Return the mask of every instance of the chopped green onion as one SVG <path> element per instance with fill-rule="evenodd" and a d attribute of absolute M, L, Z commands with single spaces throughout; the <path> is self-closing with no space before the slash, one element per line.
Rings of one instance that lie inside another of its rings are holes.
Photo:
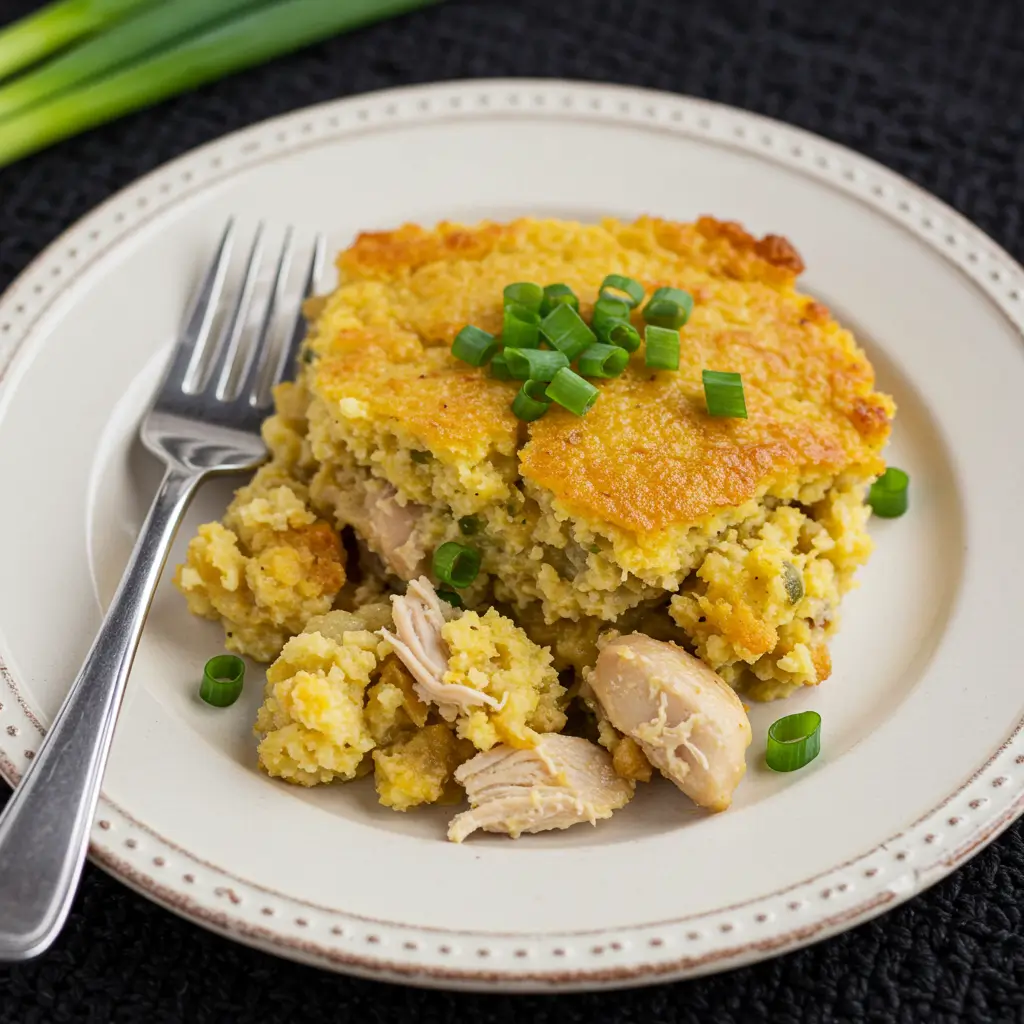
<path fill-rule="evenodd" d="M 747 418 L 747 413 L 744 390 L 741 375 L 737 373 L 703 370 L 702 377 L 708 415 L 719 417 Z"/>
<path fill-rule="evenodd" d="M 629 353 L 634 352 L 639 348 L 641 341 L 640 334 L 631 323 L 624 321 L 610 323 L 605 332 L 604 341 L 608 344 L 615 345 L 624 349 Z"/>
<path fill-rule="evenodd" d="M 481 524 L 478 517 L 471 515 L 459 518 L 458 523 L 461 533 L 466 536 L 474 535 L 479 532 Z"/>
<path fill-rule="evenodd" d="M 173 0 L 175 2 L 152 5 L 107 27 L 21 76 L 0 90 L 0 118 L 34 105 L 157 51 L 215 22 L 226 20 L 235 12 L 256 6 L 258 0 Z M 78 8 L 119 7 L 125 9 L 139 7 L 139 0 L 100 3 L 95 0 L 88 0 Z M 4 47 L 5 34 L 0 31 L 0 49 Z"/>
<path fill-rule="evenodd" d="M 655 291 L 644 308 L 642 314 L 646 323 L 662 327 L 677 329 L 686 323 L 692 311 L 693 299 L 689 293 L 680 289 L 662 286 Z"/>
<path fill-rule="evenodd" d="M 430 460 L 430 453 L 426 451 L 416 450 L 410 450 L 410 457 L 413 462 L 420 465 L 427 464 Z"/>
<path fill-rule="evenodd" d="M 600 288 L 600 298 L 612 298 L 620 300 L 626 303 L 630 309 L 634 308 L 642 302 L 645 294 L 643 286 L 632 278 L 618 274 L 609 274 L 604 279 Z M 623 298 L 624 294 L 628 298 Z"/>
<path fill-rule="evenodd" d="M 780 718 L 769 727 L 767 741 L 766 759 L 769 767 L 777 772 L 786 772 L 799 769 L 811 762 L 820 753 L 820 735 L 821 717 L 817 712 L 807 711 Z"/>
<path fill-rule="evenodd" d="M 525 282 L 518 282 L 506 286 L 503 291 L 503 300 L 505 307 L 513 304 L 523 306 L 535 313 L 539 313 L 544 297 L 544 289 L 535 283 Z"/>
<path fill-rule="evenodd" d="M 552 400 L 546 396 L 547 381 L 539 380 L 526 380 L 512 403 L 512 412 L 520 420 L 526 422 L 537 420 L 547 412 Z"/>
<path fill-rule="evenodd" d="M 579 300 L 571 288 L 561 283 L 545 286 L 543 299 L 539 312 L 542 317 L 546 316 L 559 305 L 570 305 L 574 310 L 579 311 Z"/>
<path fill-rule="evenodd" d="M 895 518 L 903 515 L 908 509 L 908 499 L 909 477 L 905 471 L 890 466 L 871 486 L 867 501 L 876 515 L 885 518 Z"/>
<path fill-rule="evenodd" d="M 506 347 L 513 347 L 522 349 L 539 347 L 539 331 L 540 317 L 538 313 L 522 305 L 514 303 L 508 303 L 504 309 L 504 315 L 502 341 Z"/>
<path fill-rule="evenodd" d="M 490 361 L 490 372 L 492 377 L 499 380 L 513 380 L 512 375 L 508 368 L 505 352 L 497 352 Z"/>
<path fill-rule="evenodd" d="M 437 596 L 440 600 L 444 601 L 454 608 L 463 608 L 464 604 L 460 595 L 456 592 L 447 588 L 437 589 Z"/>
<path fill-rule="evenodd" d="M 586 414 L 594 404 L 599 394 L 598 389 L 570 369 L 562 368 L 554 377 L 546 390 L 547 397 L 577 415 L 581 416 Z"/>
<path fill-rule="evenodd" d="M 436 0 L 300 0 L 281 0 L 219 23 L 140 60 L 90 82 L 88 88 L 67 90 L 0 123 L 0 167 L 64 138 L 240 70 L 251 67 L 349 29 L 428 5 Z M 52 41 L 30 46 L 25 41 L 34 31 L 21 30 L 18 40 L 0 38 L 0 59 L 8 68 L 23 66 L 26 59 L 34 60 L 54 47 Z M 84 0 L 85 4 L 114 10 L 113 0 Z M 74 10 L 83 7 L 83 0 L 74 0 Z M 19 53 L 12 62 L 11 51 Z"/>
<path fill-rule="evenodd" d="M 795 605 L 803 598 L 805 591 L 803 580 L 799 571 L 790 561 L 784 561 L 783 566 L 783 585 L 790 603 Z"/>
<path fill-rule="evenodd" d="M 81 38 L 97 31 L 125 16 L 135 9 L 146 5 L 153 0 L 64 0 L 51 4 L 23 18 L 0 31 L 0 78 L 6 77 L 41 60 Z"/>
<path fill-rule="evenodd" d="M 645 365 L 651 369 L 668 370 L 678 370 L 680 354 L 680 338 L 677 330 L 652 325 L 648 325 L 645 329 Z"/>
<path fill-rule="evenodd" d="M 599 325 L 606 323 L 626 321 L 630 320 L 631 307 L 625 302 L 618 298 L 601 296 L 594 304 L 591 321 L 595 331 L 600 334 Z"/>
<path fill-rule="evenodd" d="M 228 707 L 237 700 L 243 689 L 245 665 L 241 658 L 234 655 L 220 655 L 212 658 L 205 664 L 203 678 L 199 692 L 201 699 L 212 706 L 221 707 Z"/>
<path fill-rule="evenodd" d="M 573 308 L 567 305 L 559 305 L 541 321 L 540 330 L 553 347 L 563 353 L 570 362 L 574 361 L 582 352 L 596 341 L 596 336 Z"/>
<path fill-rule="evenodd" d="M 453 356 L 474 366 L 478 367 L 486 364 L 496 353 L 498 349 L 498 342 L 492 334 L 472 325 L 468 325 L 460 330 L 454 339 L 451 350 Z"/>
<path fill-rule="evenodd" d="M 457 589 L 463 589 L 471 585 L 478 575 L 481 559 L 479 551 L 455 541 L 449 541 L 439 546 L 435 551 L 433 557 L 433 570 L 435 575 L 441 582 Z"/>
<path fill-rule="evenodd" d="M 619 376 L 625 368 L 629 359 L 629 353 L 622 347 L 598 343 L 591 346 L 580 355 L 578 362 L 578 370 L 581 375 L 587 377 L 610 378 Z"/>
<path fill-rule="evenodd" d="M 525 349 L 505 348 L 504 353 L 506 365 L 512 378 L 518 380 L 531 380 L 550 381 L 563 368 L 569 366 L 569 358 L 561 352 L 537 349 Z"/>

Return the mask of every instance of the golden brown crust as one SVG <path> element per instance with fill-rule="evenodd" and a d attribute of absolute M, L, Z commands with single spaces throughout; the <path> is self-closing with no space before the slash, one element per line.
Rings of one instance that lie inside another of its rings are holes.
<path fill-rule="evenodd" d="M 526 220 L 468 228 L 446 223 L 431 231 L 410 224 L 391 232 L 365 234 L 338 260 L 344 279 L 317 325 L 316 347 L 320 356 L 311 372 L 310 389 L 335 409 L 351 398 L 373 422 L 392 422 L 405 443 L 445 455 L 478 459 L 519 451 L 521 475 L 555 495 L 567 512 L 643 534 L 697 521 L 766 493 L 850 471 L 864 479 L 878 473 L 894 407 L 890 399 L 875 392 L 873 370 L 851 335 L 832 320 L 826 307 L 793 289 L 803 264 L 792 245 L 776 234 L 757 239 L 737 224 L 705 216 L 692 225 L 645 217 L 629 225 L 610 220 L 598 225 Z M 696 297 L 695 309 L 684 331 L 679 373 L 650 373 L 638 352 L 621 378 L 600 383 L 601 398 L 583 419 L 558 408 L 527 428 L 517 422 L 508 408 L 516 388 L 452 358 L 446 350 L 457 329 L 469 322 L 495 332 L 500 329 L 502 287 L 513 280 L 565 281 L 576 290 L 586 317 L 605 273 L 628 272 L 650 289 L 665 283 L 687 289 Z M 743 376 L 749 419 L 715 419 L 706 413 L 701 376 L 703 368 L 739 372 Z"/>

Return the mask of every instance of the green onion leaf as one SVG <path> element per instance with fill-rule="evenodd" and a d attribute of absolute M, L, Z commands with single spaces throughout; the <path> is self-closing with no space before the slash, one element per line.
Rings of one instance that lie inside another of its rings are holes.
<path fill-rule="evenodd" d="M 212 658 L 205 665 L 203 678 L 199 692 L 201 699 L 212 706 L 221 707 L 228 707 L 237 700 L 243 689 L 245 665 L 241 658 L 234 655 L 220 655 Z"/>
<path fill-rule="evenodd" d="M 600 326 L 604 324 L 624 321 L 629 322 L 630 318 L 631 308 L 627 303 L 617 298 L 609 297 L 601 297 L 594 304 L 591 322 L 595 331 L 600 335 Z"/>
<path fill-rule="evenodd" d="M 815 711 L 806 711 L 781 718 L 772 724 L 768 731 L 766 757 L 768 767 L 779 772 L 787 772 L 799 769 L 811 762 L 820 753 L 820 736 L 821 716 Z"/>
<path fill-rule="evenodd" d="M 629 353 L 622 347 L 598 343 L 591 346 L 580 355 L 578 362 L 578 370 L 581 375 L 586 377 L 611 378 L 619 376 L 625 368 L 629 359 Z"/>
<path fill-rule="evenodd" d="M 470 515 L 459 518 L 458 523 L 461 533 L 466 536 L 472 536 L 479 532 L 480 528 L 480 521 L 476 516 Z"/>
<path fill-rule="evenodd" d="M 453 356 L 474 366 L 478 367 L 486 364 L 496 353 L 498 349 L 498 342 L 492 334 L 472 325 L 468 325 L 460 330 L 454 339 L 451 350 Z"/>
<path fill-rule="evenodd" d="M 645 365 L 651 369 L 666 370 L 678 370 L 680 354 L 680 339 L 678 330 L 649 325 L 645 329 Z"/>
<path fill-rule="evenodd" d="M 630 309 L 634 308 L 642 302 L 645 293 L 642 285 L 632 278 L 618 274 L 609 274 L 604 279 L 600 288 L 600 298 L 612 298 L 620 300 L 626 303 Z"/>
<path fill-rule="evenodd" d="M 669 287 L 662 287 L 655 291 L 644 308 L 642 314 L 646 323 L 668 328 L 677 329 L 686 323 L 692 311 L 693 299 L 689 293 L 680 289 Z"/>
<path fill-rule="evenodd" d="M 514 304 L 523 306 L 535 313 L 539 313 L 544 297 L 544 289 L 535 283 L 527 282 L 518 282 L 506 286 L 503 291 L 503 300 L 505 307 Z"/>
<path fill-rule="evenodd" d="M 568 305 L 577 311 L 579 310 L 579 301 L 573 290 L 563 283 L 556 283 L 545 287 L 543 300 L 539 312 L 543 318 L 559 305 Z"/>
<path fill-rule="evenodd" d="M 895 518 L 903 515 L 908 509 L 908 499 L 909 477 L 905 471 L 890 466 L 871 486 L 867 500 L 875 514 L 884 518 Z"/>
<path fill-rule="evenodd" d="M 573 308 L 567 305 L 559 305 L 541 321 L 540 331 L 554 348 L 563 353 L 571 363 L 587 348 L 596 341 L 596 336 Z"/>
<path fill-rule="evenodd" d="M 6 117 L 133 62 L 219 21 L 225 21 L 236 12 L 256 6 L 261 0 L 176 0 L 146 8 L 115 23 L 22 76 L 0 89 L 0 118 Z M 1 47 L 4 33 L 0 33 Z M 130 6 L 139 6 L 137 0 Z"/>
<path fill-rule="evenodd" d="M 433 557 L 433 570 L 435 575 L 441 582 L 457 589 L 463 589 L 471 585 L 478 575 L 481 559 L 479 551 L 455 541 L 449 541 L 439 546 L 435 551 Z"/>
<path fill-rule="evenodd" d="M 0 167 L 57 141 L 237 71 L 250 67 L 347 30 L 434 3 L 438 0 L 281 0 L 208 28 L 150 56 L 90 82 L 88 88 L 66 91 L 0 122 Z M 24 64 L 20 54 L 14 67 Z M 10 47 L 0 42 L 0 53 Z M 77 8 L 83 0 L 73 0 Z M 20 40 L 15 48 L 25 46 Z"/>
<path fill-rule="evenodd" d="M 540 380 L 526 380 L 512 403 L 512 412 L 520 420 L 526 422 L 537 420 L 548 411 L 551 401 L 546 395 L 547 382 Z"/>
<path fill-rule="evenodd" d="M 581 416 L 586 414 L 594 404 L 599 394 L 598 389 L 570 369 L 562 368 L 554 377 L 546 390 L 547 397 L 577 415 Z"/>
<path fill-rule="evenodd" d="M 513 347 L 522 349 L 539 347 L 539 332 L 540 317 L 538 313 L 522 305 L 514 303 L 508 303 L 504 309 L 504 315 L 502 341 L 506 347 Z"/>
<path fill-rule="evenodd" d="M 641 336 L 634 326 L 630 323 L 624 321 L 610 324 L 606 332 L 605 342 L 622 348 L 631 353 L 636 351 L 641 343 Z"/>
<path fill-rule="evenodd" d="M 490 364 L 490 373 L 493 378 L 506 381 L 513 379 L 507 365 L 506 357 L 504 352 L 499 352 L 492 357 Z"/>
<path fill-rule="evenodd" d="M 795 605 L 803 598 L 805 591 L 803 580 L 800 571 L 790 561 L 784 561 L 783 566 L 783 585 L 790 603 Z"/>
<path fill-rule="evenodd" d="M 41 60 L 81 38 L 97 31 L 153 1 L 151 0 L 64 0 L 49 5 L 0 30 L 0 78 L 6 77 Z"/>
<path fill-rule="evenodd" d="M 737 373 L 703 370 L 702 377 L 708 414 L 717 417 L 747 418 L 747 413 L 744 390 L 741 375 Z"/>
<path fill-rule="evenodd" d="M 506 365 L 512 378 L 518 380 L 531 380 L 550 381 L 560 369 L 569 366 L 569 360 L 562 352 L 537 349 L 525 349 L 505 348 L 504 353 Z"/>
<path fill-rule="evenodd" d="M 464 604 L 460 595 L 455 591 L 445 588 L 437 589 L 437 597 L 441 600 L 447 603 L 454 608 L 463 608 Z"/>

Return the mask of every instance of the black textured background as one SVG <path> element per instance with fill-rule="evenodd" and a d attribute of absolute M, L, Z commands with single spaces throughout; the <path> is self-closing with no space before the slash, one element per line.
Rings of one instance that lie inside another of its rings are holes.
<path fill-rule="evenodd" d="M 229 131 L 316 101 L 397 85 L 455 78 L 528 75 L 614 81 L 709 97 L 792 122 L 868 154 L 933 191 L 981 226 L 1019 259 L 1024 255 L 1024 5 L 1020 0 L 594 0 L 452 0 L 443 6 L 334 40 L 75 139 L 0 173 L 0 288 L 6 287 L 36 253 L 94 205 L 168 159 Z M 804 951 L 729 974 L 637 991 L 587 996 L 503 998 L 421 992 L 324 974 L 230 944 L 156 907 L 89 866 L 66 932 L 47 956 L 29 965 L 0 970 L 0 1023 L 41 1024 L 64 1022 L 302 1022 L 465 1021 L 579 1024 L 596 1020 L 650 1024 L 731 1024 L 735 1022 L 923 1022 L 1024 1020 L 1024 830 L 1018 825 L 942 884 L 882 918 Z M 0 0 L 0 22 L 39 6 L 29 0 Z"/>

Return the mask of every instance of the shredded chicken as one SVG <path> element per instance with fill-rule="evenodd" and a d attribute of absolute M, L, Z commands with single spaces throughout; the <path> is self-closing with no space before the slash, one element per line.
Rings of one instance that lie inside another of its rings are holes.
<path fill-rule="evenodd" d="M 742 704 L 732 689 L 710 668 L 678 646 L 637 633 L 615 639 L 603 649 L 589 678 L 589 684 L 613 726 L 637 741 L 652 764 L 698 804 L 716 811 L 726 809 L 746 769 L 745 752 L 751 741 L 751 728 Z"/>
<path fill-rule="evenodd" d="M 506 696 L 499 701 L 485 692 L 464 685 L 445 683 L 444 677 L 448 669 L 449 650 L 442 636 L 445 619 L 440 600 L 428 579 L 421 577 L 410 582 L 405 595 L 391 597 L 395 634 L 385 628 L 380 630 L 413 676 L 415 691 L 423 702 L 436 705 L 442 718 L 451 722 L 475 706 L 483 705 L 499 710 L 505 706 Z"/>
<path fill-rule="evenodd" d="M 397 501 L 395 488 L 388 483 L 379 488 L 367 488 L 364 500 L 366 512 L 364 535 L 368 538 L 370 545 L 396 574 L 404 580 L 411 580 L 424 570 L 425 554 L 418 536 L 417 528 L 422 512 L 421 507 L 412 503 L 401 505 Z"/>
<path fill-rule="evenodd" d="M 611 758 L 606 751 L 584 739 L 553 733 L 542 735 L 533 749 L 516 749 L 503 744 L 477 755 L 456 770 L 455 779 L 465 787 L 472 809 L 456 816 L 449 825 L 448 838 L 454 842 L 461 842 L 475 830 L 504 833 L 516 838 L 522 834 L 554 829 L 564 829 L 581 822 L 595 824 L 626 804 L 633 796 L 634 784 L 616 775 Z"/>

